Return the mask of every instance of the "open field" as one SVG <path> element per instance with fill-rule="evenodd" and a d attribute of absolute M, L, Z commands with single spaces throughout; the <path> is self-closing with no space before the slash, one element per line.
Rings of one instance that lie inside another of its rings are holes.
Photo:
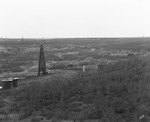
<path fill-rule="evenodd" d="M 150 54 L 150 38 L 84 38 L 78 38 L 80 39 L 74 38 L 76 39 L 46 39 L 42 40 L 38 39 L 22 39 L 24 40 L 18 39 L 0 39 L 0 66 L 1 78 L 3 74 L 3 73 L 20 72 L 35 71 L 36 73 L 38 62 L 40 45 L 43 44 L 44 46 L 46 62 L 47 62 L 47 66 L 49 69 L 62 68 L 67 68 L 64 66 L 68 65 L 73 66 L 92 65 L 96 65 L 103 61 L 106 62 L 114 61 L 123 59 L 127 59 L 136 56 L 145 56 Z M 33 74 L 37 74 L 35 73 L 30 73 Z"/>

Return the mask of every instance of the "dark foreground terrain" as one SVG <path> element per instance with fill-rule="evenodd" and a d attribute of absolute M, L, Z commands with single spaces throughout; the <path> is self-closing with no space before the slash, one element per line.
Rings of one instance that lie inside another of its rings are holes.
<path fill-rule="evenodd" d="M 1 39 L 0 44 L 0 70 L 2 79 L 5 77 L 12 77 L 16 76 L 22 78 L 19 81 L 19 86 L 14 89 L 0 91 L 0 119 L 4 122 L 43 122 L 47 120 L 52 121 L 65 121 L 63 120 L 77 121 L 114 122 L 129 122 L 148 121 L 150 114 L 150 58 L 149 54 L 150 48 L 150 38 L 108 38 L 92 39 L 88 38 L 88 39 L 47 39 L 43 40 L 27 39 L 22 40 L 18 39 Z M 39 45 L 44 44 L 45 56 L 47 64 L 47 68 L 54 72 L 53 74 L 45 76 L 36 77 L 37 71 L 39 51 Z M 86 71 L 82 73 L 82 66 L 86 66 Z"/>

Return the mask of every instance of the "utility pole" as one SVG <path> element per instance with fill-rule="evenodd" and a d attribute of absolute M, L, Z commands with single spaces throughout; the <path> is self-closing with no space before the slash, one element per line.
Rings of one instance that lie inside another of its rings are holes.
<path fill-rule="evenodd" d="M 44 54 L 44 49 L 42 44 L 40 47 L 39 63 L 38 68 L 38 76 L 43 75 L 47 75 L 46 68 L 46 66 Z"/>

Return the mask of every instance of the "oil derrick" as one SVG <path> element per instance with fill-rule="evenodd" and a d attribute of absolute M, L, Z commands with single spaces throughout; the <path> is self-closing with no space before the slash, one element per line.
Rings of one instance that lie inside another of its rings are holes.
<path fill-rule="evenodd" d="M 44 54 L 44 50 L 43 45 L 41 45 L 40 50 L 39 60 L 38 71 L 38 76 L 42 75 L 46 75 L 47 74 L 46 70 L 46 66 Z"/>

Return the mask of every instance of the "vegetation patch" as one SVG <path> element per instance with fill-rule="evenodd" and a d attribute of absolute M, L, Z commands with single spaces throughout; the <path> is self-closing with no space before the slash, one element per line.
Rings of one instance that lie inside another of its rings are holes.
<path fill-rule="evenodd" d="M 135 122 L 139 121 L 139 117 L 144 114 L 147 115 L 149 114 L 149 109 L 150 103 L 149 105 L 150 97 L 150 92 L 149 88 L 150 86 L 149 79 L 150 75 L 147 74 L 150 70 L 146 68 L 148 65 L 148 63 L 136 58 L 125 61 L 121 61 L 114 63 L 107 64 L 98 67 L 102 67 L 98 71 L 92 72 L 83 73 L 79 72 L 78 74 L 67 80 L 58 79 L 50 82 L 48 81 L 45 83 L 39 82 L 35 82 L 34 84 L 26 86 L 21 89 L 14 91 L 12 95 L 14 99 L 14 103 L 12 107 L 14 112 L 20 113 L 20 117 L 21 119 L 25 118 L 29 116 L 37 115 L 42 116 L 48 119 L 52 118 L 59 119 L 77 120 L 94 119 L 100 119 L 104 121 L 110 122 L 114 122 L 135 121 Z"/>

